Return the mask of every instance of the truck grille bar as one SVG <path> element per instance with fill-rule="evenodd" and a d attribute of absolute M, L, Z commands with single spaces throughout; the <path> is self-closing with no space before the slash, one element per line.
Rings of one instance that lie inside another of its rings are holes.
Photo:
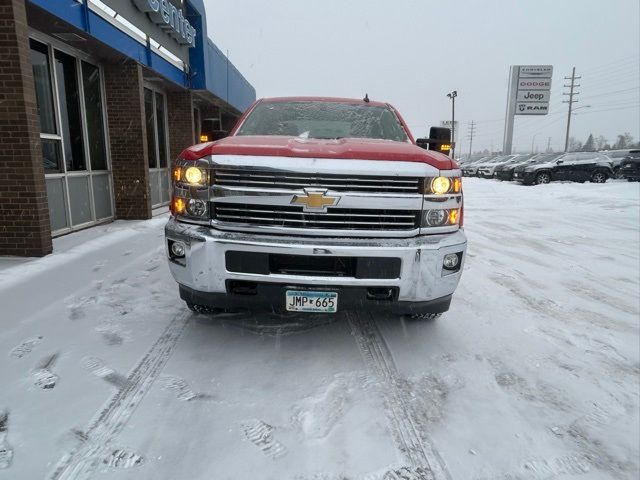
<path fill-rule="evenodd" d="M 215 170 L 215 185 L 227 187 L 252 187 L 264 189 L 276 189 L 295 190 L 309 187 L 316 188 L 323 188 L 338 191 L 385 193 L 410 193 L 415 194 L 420 192 L 421 179 L 417 177 L 375 176 L 327 174 L 313 174 L 252 169 L 236 169 L 224 168 Z"/>
<path fill-rule="evenodd" d="M 398 231 L 419 229 L 419 211 L 407 210 L 391 210 L 369 209 L 328 208 L 326 213 L 314 213 L 304 212 L 301 206 L 252 205 L 246 204 L 216 202 L 212 204 L 211 213 L 212 220 L 226 224 L 267 226 L 300 229 L 364 230 L 375 230 L 379 231 L 390 230 Z"/>

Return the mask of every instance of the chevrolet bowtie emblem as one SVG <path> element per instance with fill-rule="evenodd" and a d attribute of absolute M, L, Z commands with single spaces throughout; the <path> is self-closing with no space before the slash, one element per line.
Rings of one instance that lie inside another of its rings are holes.
<path fill-rule="evenodd" d="M 305 211 L 326 212 L 326 208 L 329 206 L 335 206 L 341 197 L 333 196 L 329 196 L 325 195 L 327 190 L 316 191 L 305 189 L 305 195 L 294 195 L 294 196 L 290 204 L 303 205 Z"/>

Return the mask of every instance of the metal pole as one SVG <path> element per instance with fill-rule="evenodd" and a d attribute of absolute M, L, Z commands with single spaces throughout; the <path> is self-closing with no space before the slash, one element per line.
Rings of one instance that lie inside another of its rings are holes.
<path fill-rule="evenodd" d="M 535 153 L 534 152 L 534 145 L 535 139 L 537 135 L 538 134 L 534 134 L 532 139 L 531 154 Z"/>
<path fill-rule="evenodd" d="M 454 155 L 455 145 L 455 96 L 455 91 L 452 97 L 452 116 L 451 135 L 452 137 L 450 153 L 451 151 L 451 157 L 453 160 L 455 153 Z"/>
<path fill-rule="evenodd" d="M 473 119 L 471 122 L 470 135 L 469 155 L 469 159 L 471 158 L 472 152 L 472 145 L 474 133 L 474 128 L 475 128 Z"/>
<path fill-rule="evenodd" d="M 508 94 L 506 111 L 502 153 L 505 155 L 511 154 L 512 150 L 512 145 L 516 104 L 516 94 L 518 86 L 519 66 L 511 66 L 510 70 Z"/>
<path fill-rule="evenodd" d="M 567 152 L 569 143 L 570 125 L 572 112 L 572 108 L 574 101 L 573 96 L 574 98 L 574 90 L 576 77 L 575 74 L 575 67 L 573 67 L 572 72 L 570 90 L 569 94 L 569 98 L 568 105 L 569 103 L 568 111 L 567 124 L 565 140 L 565 145 L 564 152 Z"/>

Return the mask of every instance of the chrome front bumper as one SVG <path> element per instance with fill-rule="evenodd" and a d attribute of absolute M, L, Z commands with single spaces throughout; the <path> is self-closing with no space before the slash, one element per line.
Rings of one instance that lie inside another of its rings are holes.
<path fill-rule="evenodd" d="M 462 230 L 446 234 L 419 236 L 408 238 L 361 239 L 357 238 L 319 238 L 232 232 L 226 232 L 209 227 L 179 222 L 172 217 L 165 227 L 166 241 L 180 241 L 186 244 L 185 257 L 180 264 L 170 258 L 169 265 L 174 279 L 182 286 L 199 292 L 221 294 L 226 293 L 228 280 L 309 286 L 317 285 L 341 287 L 397 287 L 399 302 L 426 302 L 452 295 L 459 281 L 466 257 L 466 238 Z M 342 277 L 272 274 L 265 275 L 230 272 L 226 270 L 225 255 L 227 251 L 242 251 L 278 254 L 314 256 L 318 255 L 352 257 L 392 257 L 401 259 L 401 271 L 398 279 L 360 279 L 353 277 Z M 451 273 L 442 268 L 444 254 L 462 252 L 462 261 L 458 271 Z"/>

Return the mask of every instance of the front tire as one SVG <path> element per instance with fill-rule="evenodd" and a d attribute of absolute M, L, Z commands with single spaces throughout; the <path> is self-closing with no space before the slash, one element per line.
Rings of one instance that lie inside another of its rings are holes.
<path fill-rule="evenodd" d="M 212 314 L 217 313 L 221 310 L 215 308 L 202 305 L 194 304 L 189 302 L 185 302 L 188 309 L 195 313 L 206 315 L 207 314 Z"/>
<path fill-rule="evenodd" d="M 440 313 L 424 313 L 420 314 L 411 314 L 407 316 L 412 320 L 423 321 L 434 321 L 439 318 L 442 314 Z"/>
<path fill-rule="evenodd" d="M 596 172 L 592 175 L 591 182 L 594 183 L 605 183 L 607 180 L 608 176 L 603 172 Z"/>
<path fill-rule="evenodd" d="M 547 184 L 551 182 L 551 176 L 550 174 L 546 172 L 542 172 L 537 175 L 535 180 L 535 184 L 538 185 L 543 184 Z"/>

